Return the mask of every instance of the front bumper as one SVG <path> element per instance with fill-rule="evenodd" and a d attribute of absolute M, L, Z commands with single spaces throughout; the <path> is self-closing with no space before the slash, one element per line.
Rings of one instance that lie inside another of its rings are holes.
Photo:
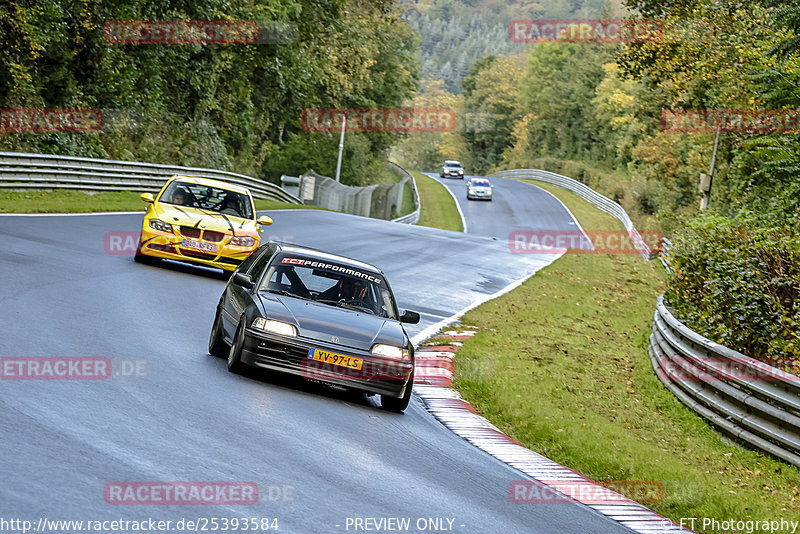
<path fill-rule="evenodd" d="M 218 268 L 228 271 L 233 271 L 259 247 L 259 240 L 251 247 L 243 247 L 227 244 L 228 237 L 224 238 L 224 242 L 209 242 L 217 247 L 216 252 L 207 252 L 188 248 L 183 246 L 183 236 L 154 230 L 147 225 L 142 231 L 140 241 L 140 250 L 141 254 L 158 258 L 174 260 Z"/>
<path fill-rule="evenodd" d="M 241 360 L 245 364 L 268 370 L 288 373 L 305 379 L 319 381 L 369 393 L 379 394 L 399 398 L 403 396 L 414 367 L 413 361 L 399 361 L 374 356 L 368 352 L 302 338 L 289 338 L 246 327 Z M 363 365 L 360 371 L 308 359 L 309 351 L 314 348 L 363 359 Z"/>

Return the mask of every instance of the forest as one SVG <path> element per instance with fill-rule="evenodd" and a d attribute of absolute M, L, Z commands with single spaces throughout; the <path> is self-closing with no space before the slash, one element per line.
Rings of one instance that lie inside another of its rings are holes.
<path fill-rule="evenodd" d="M 311 168 L 328 175 L 334 174 L 338 141 L 331 133 L 303 132 L 299 116 L 305 108 L 392 108 L 414 95 L 417 77 L 417 38 L 409 25 L 399 19 L 403 12 L 390 0 L 256 0 L 252 2 L 139 0 L 70 2 L 65 0 L 22 2 L 0 0 L 0 107 L 6 110 L 0 150 L 33 152 L 199 166 L 233 171 L 275 181 L 283 174 L 298 175 Z M 10 109 L 98 110 L 105 119 L 101 131 L 16 133 L 8 124 Z M 386 153 L 397 133 L 350 134 L 341 172 L 345 183 L 360 184 L 382 171 Z M 171 37 L 157 41 L 169 21 L 187 21 L 190 29 L 210 21 L 217 30 L 240 26 L 239 34 L 228 31 L 205 42 L 180 42 Z M 143 20 L 151 38 L 148 43 L 116 39 L 119 25 Z M 256 32 L 237 39 L 244 29 Z"/>
<path fill-rule="evenodd" d="M 458 93 L 443 79 L 423 80 L 413 105 L 453 107 L 460 118 L 456 131 L 408 137 L 394 147 L 392 154 L 401 164 L 434 171 L 443 159 L 461 159 L 468 174 L 487 174 L 501 169 L 536 168 L 558 172 L 581 181 L 622 204 L 642 228 L 658 229 L 673 238 L 673 274 L 668 280 L 667 300 L 687 323 L 714 340 L 779 366 L 800 355 L 800 141 L 797 121 L 800 105 L 800 2 L 771 0 L 626 0 L 624 18 L 659 21 L 662 31 L 658 38 L 639 42 L 536 42 L 515 53 L 485 55 L 470 66 Z M 710 196 L 710 209 L 700 212 L 700 174 L 710 174 L 716 128 L 676 129 L 674 117 L 708 117 L 740 117 L 722 122 Z M 752 118 L 759 115 L 773 118 L 759 122 Z"/>

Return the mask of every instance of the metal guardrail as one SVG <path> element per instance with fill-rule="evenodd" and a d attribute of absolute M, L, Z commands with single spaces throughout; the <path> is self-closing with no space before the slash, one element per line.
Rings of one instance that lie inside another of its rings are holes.
<path fill-rule="evenodd" d="M 94 191 L 117 191 L 152 192 L 161 188 L 169 177 L 179 174 L 220 180 L 249 188 L 255 198 L 263 198 L 299 204 L 299 199 L 274 184 L 241 174 L 210 169 L 154 164 L 148 163 L 41 154 L 0 152 L 0 188 L 15 189 L 60 189 Z"/>
<path fill-rule="evenodd" d="M 410 180 L 411 184 L 412 196 L 415 208 L 413 212 L 407 215 L 399 217 L 392 221 L 405 224 L 417 224 L 420 218 L 421 206 L 421 200 L 419 196 L 415 179 L 410 173 L 398 165 L 392 162 L 388 162 L 389 168 L 399 176 L 401 177 L 401 183 L 406 179 Z"/>
<path fill-rule="evenodd" d="M 629 216 L 621 205 L 595 191 L 581 182 L 568 177 L 547 171 L 532 169 L 520 169 L 516 170 L 499 171 L 489 177 L 528 179 L 542 181 L 570 190 L 596 207 L 621 221 L 630 236 L 636 250 L 647 260 L 651 259 L 652 253 L 635 227 Z"/>
<path fill-rule="evenodd" d="M 663 295 L 658 299 L 648 353 L 657 376 L 678 399 L 714 425 L 731 435 L 792 464 L 800 467 L 800 378 L 714 342 L 693 331 L 674 317 L 664 303 Z"/>
<path fill-rule="evenodd" d="M 662 294 L 657 303 L 648 351 L 655 373 L 664 385 L 682 402 L 718 428 L 758 449 L 773 455 L 796 466 L 800 466 L 800 378 L 714 342 L 695 332 L 682 323 L 672 314 L 664 303 Z M 546 171 L 530 169 L 500 171 L 491 176 L 505 178 L 522 178 L 542 181 L 566 188 L 605 212 L 620 220 L 628 231 L 636 247 L 645 259 L 651 259 L 656 253 L 667 271 L 671 271 L 671 241 L 663 237 L 660 251 L 650 251 L 625 211 L 620 205 L 579 182 L 570 178 Z"/>

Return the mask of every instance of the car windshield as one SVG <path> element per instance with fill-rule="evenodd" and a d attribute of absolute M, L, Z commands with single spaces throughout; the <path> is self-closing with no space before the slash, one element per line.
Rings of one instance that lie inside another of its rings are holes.
<path fill-rule="evenodd" d="M 473 180 L 470 185 L 473 186 L 487 187 L 490 185 L 488 181 L 484 180 Z"/>
<path fill-rule="evenodd" d="M 319 302 L 325 304 L 368 313 L 390 319 L 398 319 L 394 300 L 385 280 L 380 274 L 322 260 L 285 254 L 276 256 L 269 266 L 258 290 Z"/>
<path fill-rule="evenodd" d="M 454 161 L 449 161 L 445 162 L 445 164 L 446 167 L 454 167 L 458 168 L 462 166 L 461 165 L 460 162 Z"/>
<path fill-rule="evenodd" d="M 170 183 L 159 198 L 159 202 L 169 204 L 204 209 L 231 216 L 253 219 L 253 208 L 251 199 L 247 194 L 209 186 L 176 180 Z"/>

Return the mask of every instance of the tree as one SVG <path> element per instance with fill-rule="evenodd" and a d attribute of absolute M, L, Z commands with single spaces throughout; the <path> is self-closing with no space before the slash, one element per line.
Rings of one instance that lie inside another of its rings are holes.
<path fill-rule="evenodd" d="M 524 53 L 506 57 L 487 56 L 475 62 L 462 82 L 465 99 L 465 120 L 461 131 L 465 141 L 471 148 L 471 158 L 466 158 L 475 173 L 483 173 L 499 164 L 503 151 L 512 144 L 512 131 L 514 124 L 520 117 L 517 104 L 520 81 L 524 71 L 526 57 Z"/>

